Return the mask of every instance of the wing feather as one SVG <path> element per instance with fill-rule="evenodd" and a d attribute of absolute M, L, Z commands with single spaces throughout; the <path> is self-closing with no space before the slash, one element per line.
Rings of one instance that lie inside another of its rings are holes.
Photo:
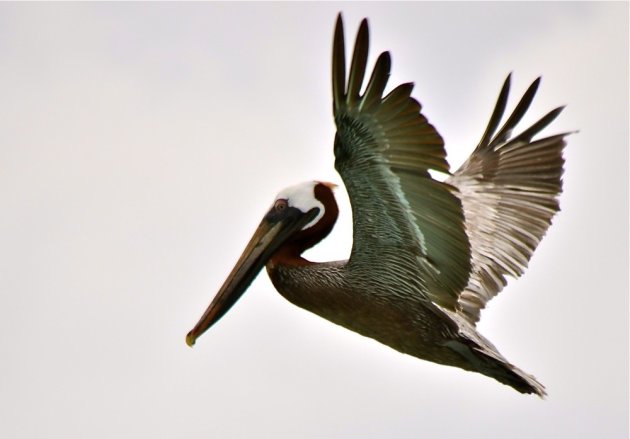
<path fill-rule="evenodd" d="M 383 97 L 390 72 L 391 60 L 388 52 L 381 53 L 362 96 L 360 92 L 365 77 L 369 42 L 369 32 L 366 19 L 362 21 L 357 36 L 346 88 L 343 25 L 339 15 L 334 37 L 333 58 L 333 107 L 337 132 L 335 140 L 335 165 L 343 180 L 352 204 L 354 237 L 350 263 L 373 263 L 386 258 L 392 265 L 389 269 L 403 272 L 402 276 L 421 276 L 426 296 L 433 302 L 453 311 L 458 307 L 458 296 L 468 282 L 471 267 L 469 242 L 465 232 L 462 206 L 454 186 L 432 179 L 428 170 L 450 173 L 442 138 L 421 113 L 421 106 L 411 95 L 413 84 L 401 84 Z"/>
<path fill-rule="evenodd" d="M 367 20 L 363 19 L 360 25 L 354 50 L 348 84 L 348 89 L 346 94 L 347 102 L 351 105 L 355 105 L 360 98 L 360 90 L 364 80 L 365 73 L 367 62 L 367 58 L 369 46 L 369 38 Z"/>
<path fill-rule="evenodd" d="M 540 82 L 540 77 L 532 83 L 503 126 L 496 132 L 506 106 L 511 78 L 509 74 L 503 86 L 488 125 L 477 147 L 471 156 L 447 181 L 459 189 L 465 214 L 467 230 L 471 244 L 472 271 L 468 284 L 460 296 L 461 314 L 473 324 L 479 320 L 480 311 L 506 284 L 506 276 L 518 277 L 522 274 L 535 250 L 559 209 L 558 197 L 562 189 L 563 160 L 562 153 L 568 132 L 533 141 L 534 137 L 558 116 L 562 107 L 553 110 L 520 134 L 510 139 L 512 132 L 531 104 Z"/>

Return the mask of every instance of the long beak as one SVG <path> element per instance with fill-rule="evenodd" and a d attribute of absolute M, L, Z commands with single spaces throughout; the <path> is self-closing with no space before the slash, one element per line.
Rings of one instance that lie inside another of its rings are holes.
<path fill-rule="evenodd" d="M 196 339 L 208 329 L 226 313 L 242 295 L 272 255 L 286 240 L 293 233 L 311 220 L 313 216 L 308 214 L 297 217 L 293 216 L 284 218 L 278 221 L 270 221 L 266 218 L 262 221 L 233 269 L 199 321 L 186 337 L 186 343 L 192 347 L 195 343 Z"/>

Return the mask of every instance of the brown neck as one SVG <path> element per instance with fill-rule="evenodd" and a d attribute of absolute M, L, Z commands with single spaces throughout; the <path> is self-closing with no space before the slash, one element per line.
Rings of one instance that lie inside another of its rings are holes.
<path fill-rule="evenodd" d="M 321 241 L 331 232 L 338 217 L 339 210 L 331 188 L 325 184 L 319 183 L 314 187 L 314 197 L 324 205 L 324 214 L 317 223 L 306 229 L 301 230 L 287 240 L 275 253 L 268 262 L 268 266 L 274 266 L 278 264 L 300 266 L 312 264 L 311 262 L 303 258 L 301 254 Z"/>

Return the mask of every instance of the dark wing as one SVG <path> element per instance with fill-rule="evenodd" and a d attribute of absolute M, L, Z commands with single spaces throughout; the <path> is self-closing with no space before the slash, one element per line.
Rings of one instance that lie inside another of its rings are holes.
<path fill-rule="evenodd" d="M 363 20 L 359 29 L 347 83 L 346 78 L 343 24 L 339 15 L 335 31 L 333 51 L 333 80 L 334 116 L 337 129 L 334 148 L 336 157 L 335 166 L 344 181 L 353 210 L 353 247 L 349 263 L 367 267 L 382 260 L 396 260 L 400 276 L 419 274 L 424 284 L 426 294 L 435 303 L 452 310 L 456 308 L 459 294 L 468 283 L 470 268 L 470 246 L 465 232 L 462 206 L 452 186 L 432 179 L 429 170 L 449 173 L 441 136 L 420 112 L 422 106 L 411 96 L 412 84 L 401 84 L 383 98 L 384 91 L 390 72 L 390 57 L 387 51 L 378 57 L 372 74 L 362 94 L 369 42 L 367 21 Z"/>
<path fill-rule="evenodd" d="M 447 181 L 459 189 L 465 215 L 467 232 L 471 243 L 472 271 L 468 284 L 460 296 L 461 312 L 472 323 L 478 322 L 480 311 L 490 299 L 500 292 L 506 283 L 506 275 L 517 277 L 521 275 L 533 253 L 548 228 L 555 213 L 559 210 L 558 197 L 562 189 L 563 160 L 562 151 L 565 145 L 564 137 L 569 133 L 560 134 L 533 141 L 532 138 L 557 117 L 563 107 L 553 110 L 519 135 L 512 137 L 511 133 L 530 105 L 540 82 L 540 78 L 533 82 L 501 129 L 496 131 L 504 113 L 509 92 L 510 80 L 509 75 L 504 84 L 487 128 L 473 154 Z"/>

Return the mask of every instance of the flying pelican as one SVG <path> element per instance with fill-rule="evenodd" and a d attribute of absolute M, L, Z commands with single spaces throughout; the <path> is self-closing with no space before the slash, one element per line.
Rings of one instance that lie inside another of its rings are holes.
<path fill-rule="evenodd" d="M 474 152 L 455 173 L 450 173 L 441 136 L 421 113 L 421 106 L 411 95 L 413 83 L 400 84 L 383 97 L 390 70 L 390 56 L 387 51 L 379 55 L 368 83 L 364 86 L 369 40 L 367 19 L 360 24 L 348 77 L 346 73 L 343 22 L 339 14 L 334 34 L 332 65 L 333 112 L 337 130 L 334 142 L 335 166 L 346 187 L 352 207 L 353 225 L 353 245 L 348 261 L 314 263 L 300 256 L 331 233 L 339 212 L 333 193 L 334 184 L 314 180 L 281 190 L 228 277 L 195 327 L 187 334 L 186 341 L 191 347 L 197 338 L 225 314 L 249 286 L 264 265 L 278 292 L 291 302 L 337 324 L 405 353 L 425 360 L 481 373 L 524 393 L 546 394 L 543 384 L 508 362 L 475 328 L 481 310 L 506 284 L 506 276 L 520 276 L 559 208 L 558 199 L 562 186 L 564 133 L 533 141 L 533 137 L 557 117 L 563 107 L 554 109 L 521 133 L 512 137 L 512 132 L 532 102 L 541 78 L 536 79 L 499 130 L 510 88 L 510 75 L 504 83 L 489 122 Z M 440 171 L 448 176 L 444 183 L 433 178 L 428 170 Z"/>

